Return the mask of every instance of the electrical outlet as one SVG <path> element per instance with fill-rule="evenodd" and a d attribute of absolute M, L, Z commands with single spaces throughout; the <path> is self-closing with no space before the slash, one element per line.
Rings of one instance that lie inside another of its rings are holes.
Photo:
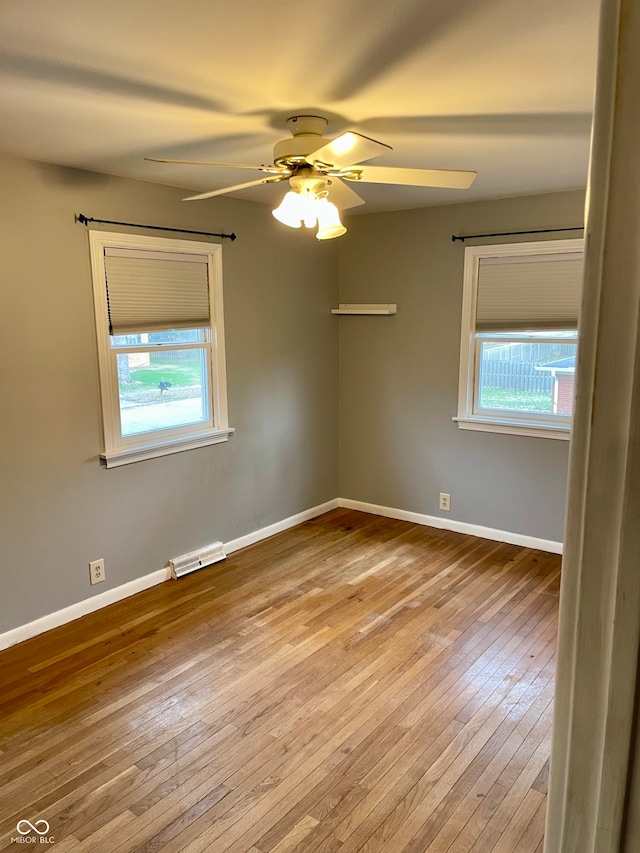
<path fill-rule="evenodd" d="M 439 500 L 439 509 L 445 511 L 450 511 L 451 507 L 450 505 L 451 499 L 450 494 L 444 493 L 440 493 Z"/>
<path fill-rule="evenodd" d="M 103 582 L 106 578 L 104 558 L 100 559 L 96 560 L 89 563 L 90 581 L 91 585 Z"/>

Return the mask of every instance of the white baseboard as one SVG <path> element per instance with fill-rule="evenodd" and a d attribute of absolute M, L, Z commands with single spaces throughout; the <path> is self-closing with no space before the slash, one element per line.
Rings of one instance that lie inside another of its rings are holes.
<path fill-rule="evenodd" d="M 426 515 L 413 512 L 344 498 L 339 498 L 340 507 L 361 511 L 396 519 L 466 534 L 525 547 L 561 554 L 563 549 L 563 543 L 482 526 L 475 524 Z"/>
<path fill-rule="evenodd" d="M 163 582 L 172 576 L 169 569 L 161 569 L 109 590 L 81 601 L 16 628 L 0 634 L 0 650 L 4 649 L 72 621 Z"/>
<path fill-rule="evenodd" d="M 245 535 L 224 544 L 225 553 L 228 554 L 288 529 L 337 508 L 341 505 L 339 499 L 337 498 L 317 506 Z"/>
<path fill-rule="evenodd" d="M 229 554 L 288 529 L 339 507 L 351 509 L 476 536 L 483 538 L 562 554 L 562 543 L 495 529 L 474 524 L 451 520 L 344 498 L 336 498 L 230 541 L 224 544 L 225 553 Z M 69 622 L 163 582 L 171 578 L 170 569 L 164 568 L 94 596 L 6 632 L 0 634 L 0 650 L 4 649 Z"/>
<path fill-rule="evenodd" d="M 167 568 L 151 573 L 52 613 L 16 628 L 0 634 L 0 650 L 4 649 L 60 626 L 163 582 L 171 578 L 171 570 Z M 283 531 L 339 507 L 339 499 L 335 499 L 304 511 L 224 544 L 225 553 L 228 554 Z"/>

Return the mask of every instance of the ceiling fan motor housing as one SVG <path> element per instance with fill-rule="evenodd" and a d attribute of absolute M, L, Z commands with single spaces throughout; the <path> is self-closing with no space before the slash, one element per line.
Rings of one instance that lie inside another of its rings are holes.
<path fill-rule="evenodd" d="M 293 166 L 305 163 L 305 158 L 314 151 L 321 147 L 324 141 L 323 135 L 328 123 L 326 119 L 318 116 L 295 116 L 287 119 L 287 124 L 293 136 L 289 139 L 282 140 L 275 144 L 273 151 L 274 164 L 278 165 Z"/>

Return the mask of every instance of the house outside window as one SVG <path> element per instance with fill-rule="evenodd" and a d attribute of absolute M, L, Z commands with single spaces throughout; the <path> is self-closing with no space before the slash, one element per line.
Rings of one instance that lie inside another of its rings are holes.
<path fill-rule="evenodd" d="M 573 413 L 574 387 L 578 338 L 578 317 L 582 286 L 583 240 L 567 240 L 465 247 L 465 264 L 458 415 L 455 419 L 460 428 L 552 438 L 569 438 Z"/>
<path fill-rule="evenodd" d="M 551 411 L 555 414 L 572 416 L 575 393 L 575 379 L 576 357 L 573 353 L 572 355 L 537 366 L 536 370 L 550 374 L 552 379 L 552 406 Z"/>
<path fill-rule="evenodd" d="M 221 247 L 216 244 L 92 231 L 90 241 L 103 421 L 103 444 L 101 456 L 108 468 L 141 460 L 226 441 L 231 433 L 227 417 L 222 290 Z"/>

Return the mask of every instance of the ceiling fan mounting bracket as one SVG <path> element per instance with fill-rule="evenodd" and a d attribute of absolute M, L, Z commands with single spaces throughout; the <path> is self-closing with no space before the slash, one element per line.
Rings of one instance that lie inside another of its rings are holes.
<path fill-rule="evenodd" d="M 309 134 L 315 136 L 322 136 L 326 129 L 328 122 L 326 118 L 313 115 L 301 115 L 297 116 L 293 116 L 287 119 L 286 123 L 293 137 Z"/>

